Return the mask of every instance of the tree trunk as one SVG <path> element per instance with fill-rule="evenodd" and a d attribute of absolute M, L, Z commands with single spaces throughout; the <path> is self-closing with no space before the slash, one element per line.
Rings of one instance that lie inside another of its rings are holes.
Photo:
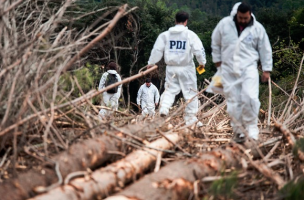
<path fill-rule="evenodd" d="M 158 199 L 167 200 L 189 199 L 193 194 L 196 182 L 207 176 L 212 176 L 218 174 L 221 170 L 232 167 L 239 167 L 240 163 L 237 158 L 239 151 L 237 148 L 226 147 L 226 149 L 218 149 L 204 154 L 198 158 L 194 158 L 187 160 L 181 160 L 173 162 L 162 168 L 161 168 L 159 172 L 148 175 L 116 195 L 115 196 L 106 198 L 106 200 L 160 200 Z"/>
<path fill-rule="evenodd" d="M 117 187 L 123 187 L 127 183 L 135 179 L 149 169 L 155 163 L 156 159 L 156 155 L 158 151 L 154 149 L 161 149 L 163 150 L 171 148 L 173 145 L 165 139 L 161 138 L 150 144 L 142 150 L 137 150 L 130 154 L 125 158 L 92 173 L 89 178 L 78 178 L 72 181 L 68 184 L 50 191 L 49 192 L 39 196 L 37 196 L 30 200 L 68 200 L 91 199 L 95 197 L 101 198 L 105 197 L 114 192 Z M 178 142 L 182 138 L 177 134 L 171 134 L 166 136 L 174 143 Z"/>
<path fill-rule="evenodd" d="M 79 143 L 71 146 L 68 150 L 51 159 L 59 165 L 59 169 L 62 176 L 64 178 L 72 172 L 79 171 L 84 171 L 88 168 L 93 169 L 101 165 L 107 161 L 111 158 L 113 158 L 113 154 L 107 153 L 110 151 L 119 151 L 118 146 L 119 142 L 107 136 L 102 136 L 95 139 L 90 139 L 84 142 Z M 36 187 L 40 186 L 45 187 L 50 185 L 58 181 L 58 178 L 54 169 L 54 166 L 51 162 L 51 167 L 50 164 L 44 164 L 44 166 L 41 170 L 37 171 L 32 170 L 27 173 L 22 174 L 18 177 L 14 179 L 7 181 L 0 185 L 1 200 L 20 200 L 32 197 L 32 196 L 36 195 L 33 190 Z"/>

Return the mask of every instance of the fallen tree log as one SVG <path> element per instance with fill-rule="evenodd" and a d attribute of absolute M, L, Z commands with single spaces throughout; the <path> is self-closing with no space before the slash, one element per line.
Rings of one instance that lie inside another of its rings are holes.
<path fill-rule="evenodd" d="M 118 128 L 111 124 L 116 130 L 116 133 L 108 132 L 104 133 L 109 136 L 104 135 L 96 138 L 87 140 L 83 142 L 72 145 L 68 150 L 52 158 L 50 162 L 43 163 L 43 168 L 38 171 L 33 170 L 23 174 L 16 178 L 11 180 L 9 180 L 0 185 L 0 194 L 6 194 L 1 197 L 1 200 L 19 200 L 32 197 L 44 191 L 58 183 L 57 186 L 61 185 L 64 179 L 73 172 L 80 172 L 83 174 L 88 168 L 93 170 L 99 167 L 105 163 L 115 159 L 113 152 L 119 153 L 121 149 L 122 144 L 121 140 L 127 139 L 122 135 L 127 135 L 127 137 L 135 138 L 136 140 L 144 143 L 146 141 L 141 138 L 145 138 L 147 134 L 155 133 L 155 129 L 160 122 L 156 121 L 153 123 L 132 125 L 132 124 L 125 126 L 122 128 Z M 58 165 L 60 174 L 62 180 L 58 181 L 58 172 L 56 172 L 56 165 Z M 118 140 L 112 138 L 114 135 Z"/>
<path fill-rule="evenodd" d="M 156 160 L 156 155 L 160 151 L 156 149 L 163 149 L 161 150 L 169 149 L 174 145 L 165 139 L 161 138 L 144 147 L 144 149 L 135 151 L 127 156 L 127 157 L 108 166 L 99 170 L 97 170 L 87 177 L 74 179 L 70 183 L 58 188 L 52 190 L 42 195 L 36 196 L 30 200 L 68 200 L 91 199 L 94 197 L 103 198 L 114 192 L 117 187 L 122 187 L 129 182 L 142 174 L 150 168 L 154 164 Z M 177 143 L 181 138 L 177 133 L 172 133 L 174 134 L 166 135 L 173 143 Z"/>
<path fill-rule="evenodd" d="M 225 149 L 217 149 L 211 152 L 206 153 L 199 157 L 187 160 L 182 160 L 173 162 L 162 168 L 161 168 L 159 172 L 148 175 L 143 178 L 116 195 L 111 197 L 106 198 L 106 200 L 146 200 L 171 199 L 175 200 L 180 199 L 188 199 L 192 195 L 195 188 L 195 183 L 207 176 L 213 176 L 225 169 L 233 167 L 241 167 L 239 160 L 238 162 L 239 149 L 232 146 L 226 146 Z"/>
<path fill-rule="evenodd" d="M 119 151 L 119 146 L 120 142 L 118 142 L 112 138 L 107 136 L 102 136 L 94 139 L 90 139 L 80 143 L 73 145 L 66 151 L 52 158 L 52 162 L 56 163 L 59 167 L 62 178 L 64 178 L 72 172 L 79 171 L 85 171 L 87 168 L 94 169 L 110 159 L 113 158 L 113 154 L 109 153 L 109 151 Z M 33 170 L 23 174 L 16 178 L 0 184 L 0 188 L 1 200 L 21 200 L 35 196 L 36 194 L 34 191 L 36 187 L 45 187 L 50 185 L 59 180 L 54 169 L 53 163 L 50 167 L 48 163 L 38 171 Z"/>

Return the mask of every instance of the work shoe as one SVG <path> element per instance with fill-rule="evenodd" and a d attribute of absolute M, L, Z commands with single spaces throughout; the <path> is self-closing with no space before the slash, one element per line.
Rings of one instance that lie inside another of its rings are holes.
<path fill-rule="evenodd" d="M 244 134 L 242 133 L 235 133 L 232 138 L 236 143 L 243 144 L 244 143 L 246 139 Z"/>
<path fill-rule="evenodd" d="M 251 150 L 251 154 L 252 154 L 254 158 L 259 158 L 261 157 L 260 154 L 257 149 L 259 144 L 257 143 L 260 143 L 256 140 L 252 138 L 248 139 L 246 139 L 246 140 L 243 144 L 246 149 L 250 149 Z M 263 153 L 261 149 L 260 148 L 261 152 L 262 153 Z"/>
<path fill-rule="evenodd" d="M 197 123 L 198 121 L 197 117 L 193 114 L 185 114 L 184 116 L 184 120 L 186 125 L 193 125 Z"/>
<path fill-rule="evenodd" d="M 203 124 L 201 121 L 198 121 L 196 125 L 196 127 L 200 128 L 201 126 L 202 128 Z"/>
<path fill-rule="evenodd" d="M 167 108 L 161 107 L 159 113 L 160 111 L 160 116 L 163 117 L 167 116 L 169 113 L 169 109 Z"/>

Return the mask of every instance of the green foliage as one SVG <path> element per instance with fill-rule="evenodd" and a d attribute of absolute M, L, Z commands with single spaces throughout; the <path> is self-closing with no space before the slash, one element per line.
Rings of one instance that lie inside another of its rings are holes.
<path fill-rule="evenodd" d="M 269 37 L 271 43 L 274 44 L 278 39 L 283 40 L 288 40 L 289 38 L 289 30 L 288 19 L 290 18 L 290 14 L 281 10 L 281 9 L 276 8 L 272 7 L 271 8 L 263 7 L 258 10 L 255 14 L 258 21 L 264 26 Z"/>
<path fill-rule="evenodd" d="M 293 153 L 297 158 L 298 156 L 298 150 L 301 150 L 299 151 L 304 152 L 304 138 L 301 138 L 297 140 L 296 143 L 293 148 Z"/>
<path fill-rule="evenodd" d="M 137 40 L 141 42 L 137 44 L 139 52 L 138 56 L 138 60 L 134 70 L 138 71 L 142 67 L 146 65 L 148 60 L 155 41 L 158 35 L 162 32 L 166 30 L 174 24 L 174 11 L 166 6 L 162 1 L 157 2 L 142 0 L 136 0 L 135 5 L 139 6 L 139 9 L 135 12 L 137 16 L 140 31 Z M 127 65 L 132 62 L 132 59 L 126 59 L 123 63 Z M 123 71 L 124 74 L 128 75 L 128 69 L 126 69 L 126 72 Z"/>
<path fill-rule="evenodd" d="M 298 42 L 303 41 L 304 39 L 304 7 L 302 7 L 294 12 L 293 15 L 289 21 L 290 29 L 290 34 L 293 39 L 294 40 Z"/>
<path fill-rule="evenodd" d="M 102 75 L 105 69 L 100 67 L 99 65 L 95 64 L 91 64 L 88 62 L 87 64 L 86 62 L 86 67 L 89 71 L 89 75 L 91 80 L 92 80 L 92 88 L 98 88 L 99 82 Z"/>
<path fill-rule="evenodd" d="M 237 185 L 237 172 L 233 172 L 232 174 L 227 177 L 224 177 L 221 179 L 213 182 L 210 188 L 210 193 L 215 196 L 216 199 L 221 196 L 223 196 L 227 198 L 233 198 L 234 194 L 233 190 Z"/>
<path fill-rule="evenodd" d="M 282 40 L 277 46 L 273 47 L 274 54 L 273 59 L 274 57 L 274 70 L 272 74 L 274 80 L 281 79 L 288 76 L 292 75 L 296 75 L 298 72 L 302 55 L 301 51 L 297 48 L 298 44 L 296 44 L 292 41 L 290 41 L 287 45 L 285 40 Z"/>
<path fill-rule="evenodd" d="M 304 195 L 304 178 L 302 177 L 296 181 L 294 181 L 290 182 L 283 187 L 279 192 L 279 194 L 278 194 L 280 199 L 291 200 L 302 200 Z"/>
<path fill-rule="evenodd" d="M 301 7 L 304 7 L 304 1 L 300 0 L 278 0 L 278 4 L 277 2 L 278 7 L 279 7 L 285 11 L 294 10 L 295 10 Z"/>
<path fill-rule="evenodd" d="M 273 57 L 274 61 L 273 71 L 271 75 L 272 80 L 277 84 L 285 91 L 290 94 L 294 86 L 299 69 L 301 61 L 303 55 L 300 49 L 297 48 L 298 45 L 293 43 L 292 40 L 288 45 L 284 40 L 273 48 L 274 53 Z M 272 88 L 272 106 L 276 107 L 283 103 L 289 98 L 285 93 L 278 88 L 274 86 Z M 261 109 L 267 109 L 268 105 L 269 92 L 268 91 L 268 84 L 260 84 L 260 93 Z M 303 97 L 303 88 L 304 86 L 302 82 L 300 81 L 294 99 L 297 96 Z M 300 73 L 300 80 L 304 78 L 303 74 L 304 70 L 302 68 L 302 73 Z"/>
<path fill-rule="evenodd" d="M 64 74 L 60 77 L 60 84 L 65 92 L 69 92 L 73 89 L 71 95 L 75 98 L 82 96 L 82 94 L 75 82 L 74 79 L 76 79 L 84 93 L 86 93 L 93 89 L 97 89 L 99 81 L 101 76 L 100 67 L 97 65 L 92 65 L 88 63 L 87 64 L 87 65 L 74 71 L 70 71 Z M 96 97 L 92 99 L 92 103 L 95 104 L 99 104 L 99 97 Z"/>

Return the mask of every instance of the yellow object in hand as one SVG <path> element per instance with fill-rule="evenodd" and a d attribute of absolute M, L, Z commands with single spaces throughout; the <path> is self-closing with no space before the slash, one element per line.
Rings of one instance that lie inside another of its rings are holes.
<path fill-rule="evenodd" d="M 199 74 L 201 74 L 205 72 L 206 71 L 204 67 L 205 66 L 199 65 L 196 69 Z"/>
<path fill-rule="evenodd" d="M 222 81 L 221 82 L 221 77 L 219 76 L 213 76 L 212 80 L 214 81 L 214 86 L 217 87 L 223 88 Z"/>

